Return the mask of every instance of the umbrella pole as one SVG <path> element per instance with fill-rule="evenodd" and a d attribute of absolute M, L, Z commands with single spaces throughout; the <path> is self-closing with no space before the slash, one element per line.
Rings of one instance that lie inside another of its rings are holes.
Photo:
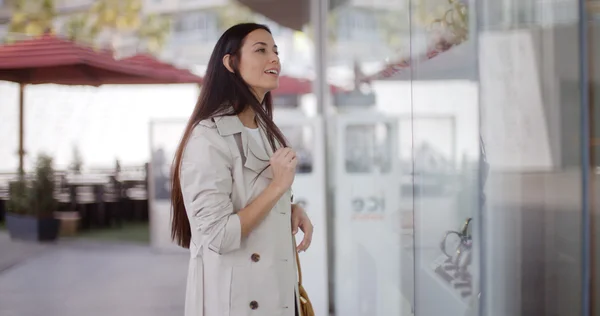
<path fill-rule="evenodd" d="M 21 175 L 24 171 L 24 153 L 25 155 L 24 146 L 24 94 L 25 84 L 20 82 L 19 87 L 19 148 L 18 152 L 19 158 L 19 172 Z"/>

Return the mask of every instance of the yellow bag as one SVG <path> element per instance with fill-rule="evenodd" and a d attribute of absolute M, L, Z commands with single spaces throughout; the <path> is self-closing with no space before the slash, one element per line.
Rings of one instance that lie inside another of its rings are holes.
<path fill-rule="evenodd" d="M 295 250 L 298 269 L 298 283 L 300 307 L 299 306 L 300 312 L 300 316 L 315 316 L 312 304 L 305 289 L 303 288 L 302 281 L 302 275 L 300 263 L 299 256 L 296 246 L 296 241 L 295 236 L 293 236 L 294 250 Z"/>

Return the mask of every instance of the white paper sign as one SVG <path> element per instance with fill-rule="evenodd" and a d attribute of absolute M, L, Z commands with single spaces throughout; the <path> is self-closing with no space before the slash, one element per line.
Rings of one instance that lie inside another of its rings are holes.
<path fill-rule="evenodd" d="M 482 129 L 486 145 L 488 160 L 496 170 L 517 171 L 547 170 L 552 168 L 553 164 L 549 143 L 546 116 L 543 108 L 538 71 L 531 34 L 527 31 L 504 32 L 485 32 L 480 37 L 480 48 L 479 53 Z"/>

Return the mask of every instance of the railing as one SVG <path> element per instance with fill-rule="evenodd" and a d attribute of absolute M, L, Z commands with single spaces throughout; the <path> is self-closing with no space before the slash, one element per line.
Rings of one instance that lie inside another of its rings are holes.
<path fill-rule="evenodd" d="M 85 230 L 104 227 L 119 226 L 125 221 L 148 221 L 148 191 L 147 172 L 148 164 L 141 166 L 125 166 L 117 170 L 109 168 L 100 168 L 88 169 L 81 173 L 75 173 L 71 171 L 59 170 L 55 172 L 56 189 L 54 195 L 59 204 L 58 214 L 74 214 L 65 212 L 74 212 L 81 218 L 80 229 Z M 6 211 L 6 202 L 9 198 L 8 189 L 11 182 L 18 180 L 19 175 L 15 173 L 0 172 L 0 222 L 4 217 Z M 27 180 L 33 179 L 33 173 L 26 173 Z"/>

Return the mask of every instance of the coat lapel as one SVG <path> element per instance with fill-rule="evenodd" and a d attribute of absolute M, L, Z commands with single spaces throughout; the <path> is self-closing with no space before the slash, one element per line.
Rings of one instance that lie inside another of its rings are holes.
<path fill-rule="evenodd" d="M 233 115 L 234 116 L 221 116 L 215 118 L 215 122 L 220 135 L 224 137 L 231 136 L 236 137 L 236 134 L 240 134 L 241 138 L 244 160 L 244 167 L 249 169 L 270 179 L 273 177 L 269 161 L 272 152 L 265 134 L 262 128 L 259 127 L 259 131 L 264 143 L 267 146 L 263 146 L 257 142 L 255 138 L 250 135 L 237 116 Z"/>
<path fill-rule="evenodd" d="M 270 156 L 266 149 L 263 145 L 258 143 L 256 139 L 244 128 L 242 134 L 242 138 L 243 142 L 247 144 L 248 149 L 244 166 L 270 179 L 273 177 L 271 168 L 269 160 Z M 258 128 L 262 138 L 264 139 L 262 128 Z"/>

